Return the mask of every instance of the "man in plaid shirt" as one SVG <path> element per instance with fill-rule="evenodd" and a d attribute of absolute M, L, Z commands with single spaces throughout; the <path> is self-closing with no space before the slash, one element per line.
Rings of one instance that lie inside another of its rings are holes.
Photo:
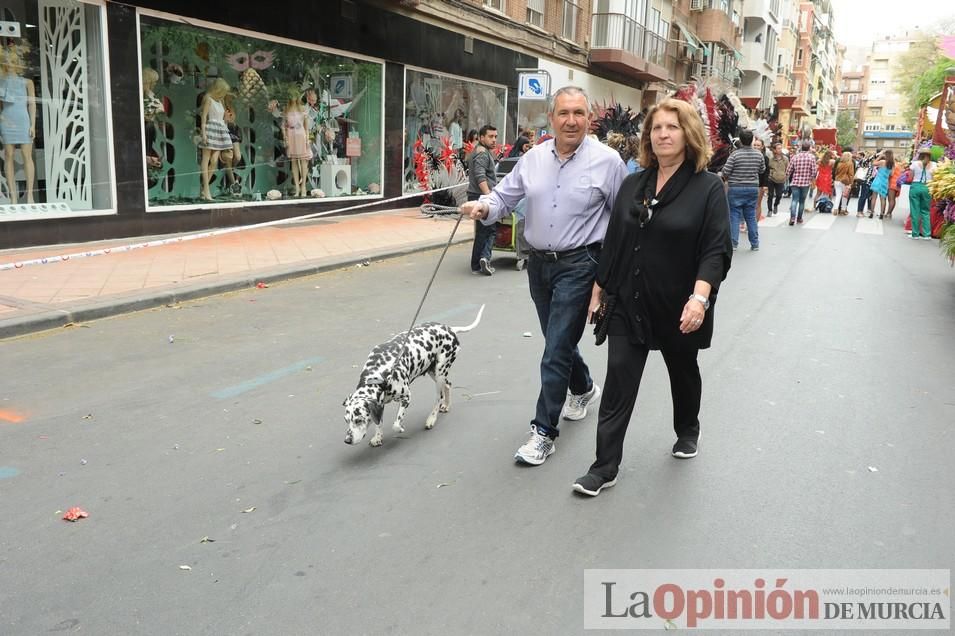
<path fill-rule="evenodd" d="M 796 153 L 790 161 L 787 173 L 791 189 L 791 204 L 789 225 L 792 226 L 796 223 L 803 223 L 804 204 L 810 188 L 814 182 L 818 171 L 817 157 L 810 151 L 811 143 L 807 140 L 802 140 L 800 148 L 800 152 Z"/>

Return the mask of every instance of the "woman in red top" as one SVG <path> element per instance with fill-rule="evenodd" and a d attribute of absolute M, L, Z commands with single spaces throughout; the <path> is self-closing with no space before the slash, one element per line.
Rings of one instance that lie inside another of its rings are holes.
<path fill-rule="evenodd" d="M 818 164 L 818 171 L 815 183 L 817 192 L 813 202 L 813 207 L 815 207 L 816 200 L 822 195 L 826 195 L 831 199 L 833 195 L 833 166 L 834 162 L 832 154 L 829 150 L 826 150 L 823 155 Z"/>

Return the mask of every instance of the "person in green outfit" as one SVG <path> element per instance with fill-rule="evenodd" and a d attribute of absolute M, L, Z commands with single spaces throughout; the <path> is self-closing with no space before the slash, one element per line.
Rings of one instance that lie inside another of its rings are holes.
<path fill-rule="evenodd" d="M 912 181 L 909 192 L 910 213 L 912 225 L 911 239 L 931 240 L 931 229 L 930 208 L 931 198 L 926 184 L 931 181 L 936 168 L 936 163 L 931 160 L 931 153 L 929 149 L 924 148 L 918 151 L 917 160 L 911 163 Z"/>

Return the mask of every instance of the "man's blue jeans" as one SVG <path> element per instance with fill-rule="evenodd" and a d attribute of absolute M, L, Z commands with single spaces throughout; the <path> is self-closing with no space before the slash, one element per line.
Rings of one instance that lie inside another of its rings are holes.
<path fill-rule="evenodd" d="M 745 219 L 750 247 L 758 247 L 759 241 L 756 217 L 756 207 L 758 196 L 758 187 L 730 186 L 728 190 L 728 200 L 730 211 L 730 230 L 732 243 L 735 248 L 738 244 L 739 238 L 739 226 L 741 219 Z"/>
<path fill-rule="evenodd" d="M 857 213 L 861 213 L 865 211 L 867 204 L 870 210 L 872 209 L 870 199 L 871 190 L 870 189 L 870 183 L 866 181 L 863 181 L 859 190 L 859 199 L 857 203 Z"/>
<path fill-rule="evenodd" d="M 475 272 L 480 271 L 480 259 L 485 258 L 489 263 L 492 255 L 492 250 L 496 236 L 497 227 L 497 223 L 486 226 L 481 221 L 475 221 L 475 226 L 474 237 L 472 245 L 471 266 L 471 270 Z M 470 201 L 478 200 L 481 195 L 477 194 L 468 193 L 466 198 Z"/>
<path fill-rule="evenodd" d="M 568 389 L 578 395 L 588 392 L 593 385 L 589 370 L 576 347 L 585 329 L 600 248 L 591 247 L 583 251 L 551 262 L 533 253 L 527 265 L 530 293 L 535 304 L 545 341 L 540 367 L 541 385 L 533 424 L 541 434 L 557 437 L 559 420 Z"/>
<path fill-rule="evenodd" d="M 811 186 L 796 186 L 794 185 L 790 187 L 792 191 L 791 198 L 791 205 L 790 214 L 791 220 L 800 219 L 800 221 L 803 217 L 805 201 L 807 197 L 809 188 Z"/>

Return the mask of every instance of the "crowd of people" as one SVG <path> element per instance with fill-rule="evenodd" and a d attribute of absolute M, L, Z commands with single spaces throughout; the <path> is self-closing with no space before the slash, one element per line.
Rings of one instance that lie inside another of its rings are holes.
<path fill-rule="evenodd" d="M 470 266 L 475 274 L 493 275 L 490 263 L 494 229 L 499 221 L 520 208 L 529 287 L 544 338 L 539 392 L 528 438 L 514 453 L 517 462 L 537 466 L 554 454 L 561 420 L 584 420 L 590 404 L 600 397 L 594 463 L 573 484 L 574 491 L 591 497 L 616 484 L 625 437 L 650 351 L 661 351 L 670 381 L 675 439 L 670 455 L 687 460 L 699 453 L 702 382 L 698 353 L 710 346 L 714 332 L 714 312 L 720 285 L 727 275 L 743 222 L 752 251 L 759 250 L 758 219 L 777 214 L 782 196 L 790 196 L 790 226 L 798 225 L 810 209 L 847 215 L 852 196 L 858 197 L 857 215 L 890 219 L 903 181 L 909 176 L 914 238 L 927 232 L 927 184 L 935 168 L 926 149 L 905 169 L 889 150 L 871 155 L 847 149 L 838 156 L 804 138 L 791 157 L 780 142 L 769 148 L 747 128 L 742 128 L 720 171 L 713 171 L 710 138 L 699 111 L 685 100 L 669 98 L 641 113 L 642 125 L 633 142 L 605 144 L 590 134 L 593 115 L 587 93 L 578 87 L 563 87 L 554 94 L 549 116 L 552 133 L 536 141 L 533 132 L 521 130 L 509 154 L 518 160 L 502 179 L 494 164 L 497 130 L 484 125 L 466 159 L 469 169 L 468 199 L 460 213 L 475 221 L 476 231 Z M 608 342 L 608 364 L 602 392 L 577 346 L 589 321 L 599 344 Z"/>

